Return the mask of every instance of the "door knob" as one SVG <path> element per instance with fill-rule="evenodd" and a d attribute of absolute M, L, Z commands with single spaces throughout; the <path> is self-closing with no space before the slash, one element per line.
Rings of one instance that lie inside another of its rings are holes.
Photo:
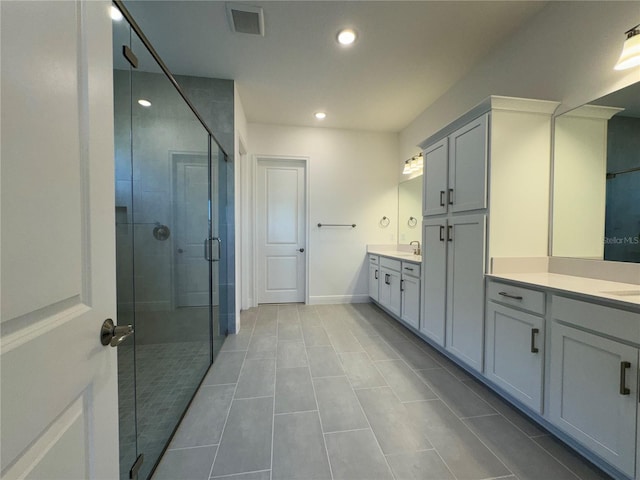
<path fill-rule="evenodd" d="M 112 347 L 116 347 L 123 342 L 125 338 L 134 333 L 133 325 L 122 325 L 124 326 L 115 325 L 112 319 L 108 318 L 102 324 L 100 336 L 102 345 L 109 345 Z"/>
<path fill-rule="evenodd" d="M 304 253 L 305 249 L 304 248 L 300 248 L 299 251 L 300 253 Z"/>

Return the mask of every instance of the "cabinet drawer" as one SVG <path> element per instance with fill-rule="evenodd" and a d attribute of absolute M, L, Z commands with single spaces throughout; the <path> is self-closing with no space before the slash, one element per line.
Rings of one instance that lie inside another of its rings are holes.
<path fill-rule="evenodd" d="M 379 265 L 379 256 L 377 255 L 369 254 L 369 258 L 370 264 Z"/>
<path fill-rule="evenodd" d="M 403 261 L 402 264 L 402 271 L 403 275 L 408 275 L 420 278 L 421 268 L 419 264 L 417 264 Z"/>
<path fill-rule="evenodd" d="M 554 295 L 551 298 L 551 311 L 553 319 L 569 324 L 574 325 L 639 345 L 640 345 L 640 314 L 588 302 L 571 299 Z"/>
<path fill-rule="evenodd" d="M 400 272 L 401 270 L 401 261 L 385 257 L 380 257 L 380 266 L 383 267 Z"/>
<path fill-rule="evenodd" d="M 487 290 L 487 298 L 492 301 L 508 305 L 516 306 L 523 309 L 543 316 L 545 312 L 545 293 L 522 287 L 491 281 L 490 280 Z"/>

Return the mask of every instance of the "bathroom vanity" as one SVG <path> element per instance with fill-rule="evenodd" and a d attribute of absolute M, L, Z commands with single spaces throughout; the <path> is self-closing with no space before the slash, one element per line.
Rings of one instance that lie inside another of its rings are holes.
<path fill-rule="evenodd" d="M 615 478 L 640 480 L 640 233 L 633 230 L 640 225 L 640 160 L 625 151 L 637 152 L 634 138 L 640 138 L 640 120 L 620 118 L 621 130 L 636 132 L 625 148 L 607 143 L 610 119 L 624 112 L 623 95 L 615 94 L 554 118 L 557 103 L 493 96 L 423 142 L 422 258 L 390 247 L 368 250 L 370 298 L 411 330 Z M 632 86 L 629 95 L 638 98 L 638 86 Z M 629 117 L 640 116 L 631 109 Z M 612 152 L 619 157 L 612 163 Z"/>

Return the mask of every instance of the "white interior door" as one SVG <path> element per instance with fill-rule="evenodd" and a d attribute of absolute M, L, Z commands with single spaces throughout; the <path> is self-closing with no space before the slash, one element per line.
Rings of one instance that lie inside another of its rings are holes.
<path fill-rule="evenodd" d="M 258 303 L 276 303 L 305 302 L 306 255 L 305 163 L 301 161 L 275 160 L 258 160 L 257 173 L 257 214 L 258 236 Z"/>
<path fill-rule="evenodd" d="M 209 263 L 205 257 L 205 248 L 204 243 L 208 236 L 208 199 L 209 177 L 207 154 L 174 154 L 174 182 L 175 230 L 174 249 L 176 273 L 176 294 L 178 307 L 208 306 L 209 302 Z"/>
<path fill-rule="evenodd" d="M 2 87 L 1 246 L 2 283 L 1 298 L 1 418 L 0 451 L 2 478 L 77 479 L 118 477 L 118 438 L 116 349 L 100 344 L 100 327 L 107 317 L 116 318 L 112 65 L 110 2 L 1 2 Z"/>

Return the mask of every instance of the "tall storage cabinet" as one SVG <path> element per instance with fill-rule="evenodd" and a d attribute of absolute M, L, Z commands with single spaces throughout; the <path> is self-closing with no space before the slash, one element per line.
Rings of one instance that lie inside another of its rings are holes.
<path fill-rule="evenodd" d="M 422 142 L 425 172 L 423 176 L 423 254 L 421 332 L 477 371 L 483 372 L 484 334 L 484 275 L 488 270 L 486 262 L 491 257 L 547 256 L 551 134 L 551 115 L 559 104 L 555 102 L 492 96 L 456 121 Z"/>

